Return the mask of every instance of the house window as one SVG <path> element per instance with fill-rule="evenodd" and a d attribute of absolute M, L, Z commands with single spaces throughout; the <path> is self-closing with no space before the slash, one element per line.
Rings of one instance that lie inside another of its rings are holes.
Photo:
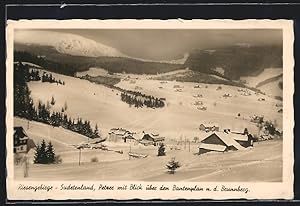
<path fill-rule="evenodd" d="M 23 150 L 23 146 L 22 147 L 21 145 L 20 150 Z"/>

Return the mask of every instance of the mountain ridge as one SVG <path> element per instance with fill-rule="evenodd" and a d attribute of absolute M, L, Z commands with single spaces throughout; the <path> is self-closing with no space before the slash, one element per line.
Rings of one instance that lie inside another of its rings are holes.
<path fill-rule="evenodd" d="M 241 47 L 237 45 L 230 46 L 221 48 L 201 50 L 198 49 L 191 52 L 189 57 L 184 65 L 192 70 L 212 74 L 216 73 L 216 68 L 221 68 L 224 72 L 224 76 L 231 79 L 238 80 L 242 76 L 255 76 L 261 72 L 265 68 L 280 67 L 282 68 L 282 46 L 273 45 L 255 46 Z"/>

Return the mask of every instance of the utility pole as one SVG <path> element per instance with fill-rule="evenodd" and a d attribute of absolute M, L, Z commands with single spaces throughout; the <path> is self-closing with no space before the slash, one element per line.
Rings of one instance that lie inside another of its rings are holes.
<path fill-rule="evenodd" d="M 131 142 L 130 144 L 130 148 L 129 153 L 131 153 Z M 131 155 L 129 155 L 129 160 L 131 160 Z"/>
<path fill-rule="evenodd" d="M 189 145 L 189 153 L 190 151 L 190 140 L 188 141 Z"/>
<path fill-rule="evenodd" d="M 80 146 L 78 147 L 79 151 L 79 167 L 81 163 L 81 151 L 82 147 Z"/>
<path fill-rule="evenodd" d="M 25 154 L 24 159 L 24 178 L 28 177 L 28 168 L 29 170 L 28 159 L 27 154 Z"/>

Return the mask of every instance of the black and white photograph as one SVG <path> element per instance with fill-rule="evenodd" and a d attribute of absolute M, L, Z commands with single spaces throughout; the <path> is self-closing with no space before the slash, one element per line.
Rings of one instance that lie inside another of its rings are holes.
<path fill-rule="evenodd" d="M 7 117 L 10 121 L 7 139 L 9 161 L 9 180 L 15 183 L 22 182 L 15 187 L 19 190 L 26 190 L 26 184 L 39 181 L 48 183 L 52 181 L 75 182 L 87 181 L 94 182 L 143 182 L 147 191 L 152 189 L 151 183 L 156 182 L 160 187 L 164 182 L 183 183 L 244 183 L 248 184 L 257 183 L 284 184 L 292 178 L 292 136 L 293 110 L 291 101 L 293 90 L 288 88 L 293 84 L 293 68 L 290 62 L 294 56 L 288 56 L 292 51 L 290 34 L 285 31 L 285 21 L 274 21 L 278 25 L 268 27 L 264 21 L 253 21 L 248 26 L 245 22 L 239 26 L 235 26 L 235 21 L 222 22 L 222 26 L 178 27 L 157 26 L 145 27 L 133 26 L 107 27 L 82 28 L 84 22 L 65 27 L 61 24 L 56 28 L 52 26 L 14 27 L 12 30 L 9 68 L 12 81 L 7 81 L 11 89 L 7 102 L 10 106 L 11 113 Z M 58 190 L 75 190 L 79 187 L 89 189 L 90 185 L 74 184 L 59 184 Z M 175 191 L 188 190 L 182 186 L 171 184 L 170 189 Z M 221 191 L 237 191 L 228 186 L 220 185 Z M 282 187 L 281 192 L 290 191 L 292 182 L 289 189 Z M 92 186 L 98 190 L 99 184 Z M 15 24 L 22 25 L 22 21 Z"/>

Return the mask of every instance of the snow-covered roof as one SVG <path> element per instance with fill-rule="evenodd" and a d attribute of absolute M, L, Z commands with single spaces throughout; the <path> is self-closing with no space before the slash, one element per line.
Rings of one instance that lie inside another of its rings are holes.
<path fill-rule="evenodd" d="M 235 140 L 244 141 L 248 141 L 248 135 L 244 134 L 231 133 L 227 134 L 231 136 L 229 137 L 231 137 Z"/>
<path fill-rule="evenodd" d="M 109 132 L 109 134 L 113 134 L 122 136 L 126 134 L 126 131 L 111 131 L 113 132 Z"/>
<path fill-rule="evenodd" d="M 23 133 L 23 137 L 20 137 L 20 139 L 28 139 L 28 136 L 23 128 L 24 127 L 18 126 L 16 127 L 14 127 L 14 133 L 18 132 L 19 134 L 22 133 Z"/>
<path fill-rule="evenodd" d="M 122 136 L 128 134 L 133 134 L 133 133 L 123 128 L 112 128 L 109 133 L 110 134 L 121 135 Z"/>
<path fill-rule="evenodd" d="M 218 127 L 218 124 L 214 123 L 201 123 L 200 126 L 203 125 L 206 127 Z"/>
<path fill-rule="evenodd" d="M 226 146 L 214 144 L 211 144 L 201 143 L 199 146 L 200 149 L 204 149 L 209 150 L 222 152 L 225 151 L 226 147 Z"/>
<path fill-rule="evenodd" d="M 223 132 L 215 132 L 217 136 L 219 136 L 224 143 L 229 146 L 232 146 L 239 150 L 241 150 L 245 148 L 243 147 L 237 142 L 233 139 L 230 133 L 228 134 L 227 134 Z"/>
<path fill-rule="evenodd" d="M 243 147 L 237 142 L 233 138 L 233 136 L 232 138 L 229 132 L 229 134 L 222 132 L 210 132 L 205 134 L 208 135 L 200 142 L 202 142 L 206 139 L 210 137 L 210 136 L 214 134 L 219 137 L 222 142 L 227 146 L 232 146 L 239 150 L 243 150 L 245 148 Z"/>
<path fill-rule="evenodd" d="M 155 137 L 159 136 L 159 133 L 155 132 L 152 132 L 151 135 Z"/>

